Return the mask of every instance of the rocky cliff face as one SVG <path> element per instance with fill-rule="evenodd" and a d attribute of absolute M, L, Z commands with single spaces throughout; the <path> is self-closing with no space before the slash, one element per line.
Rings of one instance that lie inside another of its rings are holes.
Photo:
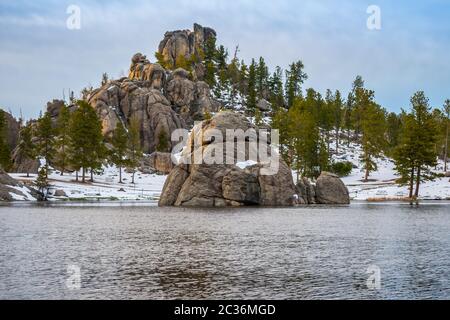
<path fill-rule="evenodd" d="M 102 121 L 104 134 L 110 136 L 119 121 L 127 128 L 132 118 L 136 118 L 141 125 L 141 139 L 144 152 L 149 153 L 154 152 L 159 142 L 159 138 L 163 130 L 169 139 L 174 129 L 191 127 L 196 120 L 203 120 L 205 112 L 216 112 L 219 108 L 219 104 L 211 97 L 210 88 L 205 82 L 192 80 L 187 70 L 179 69 L 172 71 L 166 70 L 157 63 L 151 63 L 144 54 L 138 53 L 132 56 L 129 77 L 111 81 L 87 95 L 87 100 L 96 110 Z M 168 32 L 160 45 L 160 52 L 166 56 L 169 61 L 175 61 L 178 55 L 189 55 L 195 52 L 196 48 L 203 47 L 205 41 L 211 37 L 216 36 L 214 30 L 195 25 L 193 31 L 180 31 Z"/>
<path fill-rule="evenodd" d="M 192 55 L 198 55 L 200 50 L 203 50 L 207 41 L 211 38 L 216 38 L 216 33 L 213 29 L 202 26 L 198 24 L 194 24 L 194 30 L 179 30 L 165 33 L 164 38 L 159 45 L 158 51 L 163 57 L 166 62 L 169 63 L 172 68 L 176 66 L 177 57 L 183 56 L 185 59 L 189 59 Z"/>
<path fill-rule="evenodd" d="M 6 137 L 10 150 L 12 150 L 17 146 L 20 127 L 19 121 L 13 117 L 10 113 L 6 112 L 4 112 L 7 128 L 6 133 L 7 131 L 7 137 Z"/>

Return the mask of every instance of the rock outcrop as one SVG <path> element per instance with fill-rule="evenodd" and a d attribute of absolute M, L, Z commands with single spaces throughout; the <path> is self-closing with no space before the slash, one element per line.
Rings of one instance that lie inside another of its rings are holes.
<path fill-rule="evenodd" d="M 205 112 L 217 112 L 220 106 L 216 101 L 211 98 L 210 89 L 207 83 L 200 81 L 194 82 L 189 79 L 187 70 L 178 68 L 171 74 L 171 78 L 166 87 L 166 95 L 172 106 L 172 107 L 180 116 L 187 125 L 192 125 L 194 121 L 199 121 L 203 120 Z"/>
<path fill-rule="evenodd" d="M 141 81 L 136 81 L 125 78 L 119 80 L 111 81 L 93 92 L 88 98 L 88 102 L 95 108 L 102 122 L 104 136 L 111 136 L 119 121 L 127 128 L 134 118 L 139 124 L 140 130 L 141 142 L 144 152 L 151 153 L 156 150 L 162 131 L 170 143 L 170 135 L 176 129 L 185 127 L 185 123 L 180 118 L 172 108 L 170 103 L 160 90 L 154 88 L 146 85 Z"/>
<path fill-rule="evenodd" d="M 1 110 L 4 114 L 6 122 L 7 129 L 6 132 L 6 140 L 10 149 L 11 150 L 12 150 L 17 146 L 19 134 L 20 126 L 19 121 L 16 119 L 9 113 L 5 111 Z"/>
<path fill-rule="evenodd" d="M 172 68 L 176 66 L 177 59 L 182 56 L 186 60 L 190 59 L 192 55 L 198 55 L 200 50 L 203 50 L 208 40 L 217 36 L 215 31 L 211 28 L 203 27 L 198 24 L 194 24 L 194 30 L 179 30 L 165 33 L 164 38 L 159 45 L 158 52 L 163 58 Z"/>
<path fill-rule="evenodd" d="M 234 146 L 231 155 L 225 153 L 231 151 L 224 149 L 224 159 L 228 156 L 234 164 L 180 164 L 173 169 L 167 179 L 159 202 L 159 206 L 216 207 L 255 205 L 266 206 L 291 206 L 297 203 L 296 189 L 293 183 L 291 171 L 283 161 L 279 159 L 279 170 L 273 175 L 263 175 L 268 168 L 268 164 L 261 162 L 252 165 L 242 166 L 238 155 L 243 155 L 242 151 L 238 154 Z M 182 160 L 192 159 L 196 153 L 207 154 L 212 149 L 221 148 L 221 142 L 211 138 L 209 134 L 213 129 L 221 132 L 226 144 L 226 129 L 241 129 L 245 131 L 249 129 L 256 129 L 243 115 L 230 112 L 220 112 L 211 119 L 196 125 L 189 138 L 188 145 L 182 153 Z M 250 146 L 246 138 L 245 160 L 248 160 Z"/>
<path fill-rule="evenodd" d="M 0 201 L 30 201 L 38 199 L 39 195 L 38 192 L 33 189 L 26 186 L 14 179 L 10 176 L 0 169 Z"/>
<path fill-rule="evenodd" d="M 349 193 L 347 188 L 342 181 L 337 175 L 327 172 L 323 172 L 317 180 L 315 189 L 317 202 L 321 204 L 349 204 L 350 202 Z"/>

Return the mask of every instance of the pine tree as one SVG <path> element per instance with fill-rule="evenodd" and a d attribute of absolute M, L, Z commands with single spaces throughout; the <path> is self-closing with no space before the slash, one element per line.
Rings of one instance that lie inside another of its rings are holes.
<path fill-rule="evenodd" d="M 321 111 L 320 109 L 319 119 L 320 117 L 319 124 L 320 128 L 324 131 L 325 139 L 327 149 L 327 153 L 330 154 L 330 146 L 331 132 L 333 129 L 335 123 L 334 118 L 335 112 L 334 105 L 334 101 L 335 97 L 329 88 L 326 93 L 325 102 Z"/>
<path fill-rule="evenodd" d="M 308 77 L 304 70 L 304 66 L 301 60 L 293 63 L 289 66 L 289 70 L 286 70 L 286 77 L 285 94 L 288 108 L 292 107 L 295 99 L 301 96 L 302 85 Z"/>
<path fill-rule="evenodd" d="M 49 166 L 55 154 L 55 145 L 56 131 L 52 124 L 52 119 L 50 113 L 46 112 L 42 117 L 38 119 L 36 129 L 37 150 L 38 156 L 44 158 L 45 162 L 45 172 L 47 179 L 49 172 Z"/>
<path fill-rule="evenodd" d="M 129 131 L 129 135 L 128 162 L 128 166 L 132 171 L 132 184 L 136 183 L 135 182 L 135 177 L 136 167 L 138 167 L 143 156 L 141 145 L 140 132 L 140 124 L 138 118 L 134 117 L 130 119 Z"/>
<path fill-rule="evenodd" d="M 337 155 L 339 151 L 340 133 L 342 127 L 342 123 L 343 113 L 344 103 L 339 90 L 335 92 L 333 104 L 334 114 L 334 120 L 335 140 L 336 145 L 335 147 L 335 151 Z"/>
<path fill-rule="evenodd" d="M 385 145 L 385 139 L 384 135 L 385 131 L 385 119 L 384 112 L 374 101 L 374 92 L 360 87 L 356 92 L 355 97 L 355 105 L 357 105 L 361 113 L 360 123 L 359 125 L 362 136 L 361 141 L 363 152 L 361 156 L 365 171 L 364 181 L 368 181 L 370 172 L 377 170 L 375 159 L 381 155 Z"/>
<path fill-rule="evenodd" d="M 116 165 L 119 169 L 119 183 L 122 183 L 122 168 L 128 166 L 130 162 L 127 157 L 129 154 L 128 144 L 129 140 L 128 138 L 128 134 L 126 130 L 120 121 L 119 121 L 113 133 L 112 141 L 112 150 L 110 150 L 110 159 L 112 163 Z"/>
<path fill-rule="evenodd" d="M 429 168 L 437 165 L 437 154 L 434 146 L 435 144 L 437 132 L 436 124 L 430 112 L 429 101 L 422 90 L 418 92 L 415 93 L 411 99 L 411 104 L 413 109 L 412 112 L 415 121 L 416 145 L 416 153 L 415 157 L 417 170 L 416 175 L 416 187 L 414 197 L 417 199 L 419 195 L 420 185 L 421 182 L 434 179 L 434 175 Z"/>
<path fill-rule="evenodd" d="M 395 149 L 394 148 L 393 156 L 395 163 L 395 170 L 399 173 L 401 177 L 398 182 L 403 185 L 409 184 L 409 198 L 412 199 L 414 190 L 414 183 L 416 166 L 415 159 L 415 124 L 413 115 L 402 112 L 400 118 L 402 122 L 401 130 L 399 136 L 399 142 Z"/>
<path fill-rule="evenodd" d="M 247 97 L 246 104 L 247 110 L 249 114 L 254 115 L 255 113 L 257 103 L 256 98 L 257 100 L 256 81 L 256 64 L 254 60 L 252 60 L 252 62 L 249 68 L 248 79 Z"/>
<path fill-rule="evenodd" d="M 43 167 L 41 167 L 38 172 L 38 175 L 35 181 L 35 184 L 37 188 L 40 195 L 40 200 L 43 201 L 47 201 L 48 199 L 48 193 L 50 186 L 48 179 L 47 172 L 47 170 Z"/>
<path fill-rule="evenodd" d="M 11 153 L 9 145 L 7 139 L 7 132 L 8 128 L 5 113 L 4 111 L 0 109 L 0 168 L 1 168 L 6 171 L 10 169 L 12 165 L 11 160 Z"/>
<path fill-rule="evenodd" d="M 283 107 L 285 106 L 283 91 L 283 72 L 282 70 L 278 65 L 275 69 L 274 73 L 272 75 L 269 79 L 269 85 L 270 97 L 269 99 L 272 105 L 272 106 Z"/>
<path fill-rule="evenodd" d="M 81 100 L 77 102 L 78 107 L 73 113 L 70 120 L 69 129 L 70 135 L 69 156 L 70 162 L 76 171 L 82 170 L 82 181 L 84 184 L 85 180 L 86 170 L 91 168 L 91 172 L 100 169 L 105 155 L 105 149 L 102 132 L 102 125 L 94 109 L 85 101 Z"/>
<path fill-rule="evenodd" d="M 259 99 L 265 99 L 267 98 L 268 90 L 268 83 L 269 73 L 268 68 L 263 57 L 259 57 L 259 62 L 256 66 L 255 74 L 256 81 L 255 88 Z"/>
<path fill-rule="evenodd" d="M 444 113 L 446 117 L 445 122 L 445 129 L 446 127 L 444 150 L 444 172 L 447 172 L 448 152 L 449 139 L 450 121 L 450 99 L 445 100 L 444 109 Z"/>
<path fill-rule="evenodd" d="M 436 166 L 437 162 L 437 154 L 435 146 L 437 133 L 437 129 L 435 121 L 431 114 L 428 99 L 422 90 L 414 94 L 411 99 L 412 110 L 410 114 L 403 113 L 402 118 L 403 123 L 398 146 L 394 152 L 394 157 L 397 172 L 402 176 L 400 182 L 405 183 L 409 181 L 410 198 L 415 199 L 419 198 L 420 186 L 421 182 L 429 180 L 433 180 L 435 176 L 430 168 Z M 414 183 L 415 185 L 415 190 L 413 195 Z"/>
<path fill-rule="evenodd" d="M 210 37 L 206 42 L 205 44 L 204 53 L 204 58 L 203 62 L 206 70 L 204 80 L 211 88 L 214 88 L 216 84 L 216 68 L 215 64 L 216 54 L 216 40 L 214 37 Z"/>
<path fill-rule="evenodd" d="M 57 126 L 56 131 L 57 129 L 56 148 L 56 153 L 54 161 L 56 166 L 58 166 L 60 170 L 60 175 L 63 176 L 65 171 L 68 164 L 68 147 L 70 142 L 69 140 L 70 136 L 69 132 L 70 116 L 70 112 L 68 107 L 64 105 L 61 109 L 57 121 Z"/>
<path fill-rule="evenodd" d="M 17 150 L 19 157 L 23 159 L 23 161 L 29 160 L 33 160 L 37 157 L 36 147 L 32 140 L 33 136 L 32 127 L 31 123 L 27 123 L 26 125 L 22 127 L 19 133 L 19 137 L 18 150 Z M 27 168 L 27 177 L 29 177 L 28 165 Z"/>
<path fill-rule="evenodd" d="M 353 82 L 351 91 L 348 96 L 347 101 L 344 112 L 344 121 L 343 126 L 345 130 L 346 128 L 347 134 L 347 146 L 349 146 L 351 138 L 350 135 L 351 130 L 356 130 L 355 125 L 353 122 L 354 118 L 357 117 L 354 113 L 355 113 L 355 103 L 356 97 L 355 97 L 357 89 L 360 89 L 364 87 L 364 81 L 361 76 L 357 76 Z"/>

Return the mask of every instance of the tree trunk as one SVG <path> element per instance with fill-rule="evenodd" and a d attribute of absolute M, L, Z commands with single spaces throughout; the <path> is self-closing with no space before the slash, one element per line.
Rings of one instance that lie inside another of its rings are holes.
<path fill-rule="evenodd" d="M 80 181 L 79 180 L 78 175 L 78 169 L 76 172 L 76 182 Z"/>
<path fill-rule="evenodd" d="M 337 128 L 336 133 L 336 148 L 335 152 L 337 156 L 338 153 L 339 143 L 339 131 Z"/>
<path fill-rule="evenodd" d="M 448 143 L 449 127 L 449 123 L 448 125 L 449 120 L 447 119 L 446 135 L 445 144 L 444 161 L 444 172 L 447 172 L 447 168 L 448 154 Z"/>
<path fill-rule="evenodd" d="M 27 178 L 29 178 L 30 177 L 29 172 L 29 170 L 27 170 L 26 174 L 27 172 Z"/>
<path fill-rule="evenodd" d="M 420 181 L 421 175 L 421 166 L 419 165 L 417 170 L 416 181 L 416 188 L 414 197 L 417 199 L 419 196 Z"/>
<path fill-rule="evenodd" d="M 90 171 L 90 181 L 93 182 L 94 182 L 94 178 L 93 173 L 94 175 L 92 168 Z"/>
<path fill-rule="evenodd" d="M 135 184 L 135 170 L 133 170 L 132 177 L 132 184 Z"/>
<path fill-rule="evenodd" d="M 366 163 L 365 176 L 364 181 L 367 182 L 369 177 L 370 171 L 369 173 L 369 168 L 370 156 L 367 156 L 366 159 Z"/>
<path fill-rule="evenodd" d="M 122 169 L 120 165 L 119 168 L 119 183 L 122 183 Z"/>
<path fill-rule="evenodd" d="M 82 183 L 85 183 L 85 167 L 83 167 L 82 170 Z"/>
<path fill-rule="evenodd" d="M 409 187 L 409 198 L 412 199 L 413 197 L 413 191 L 414 181 L 415 173 L 415 169 L 414 166 L 411 170 L 410 182 Z"/>

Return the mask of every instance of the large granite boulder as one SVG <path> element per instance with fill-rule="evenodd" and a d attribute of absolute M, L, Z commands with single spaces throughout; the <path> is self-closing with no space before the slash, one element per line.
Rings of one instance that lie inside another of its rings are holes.
<path fill-rule="evenodd" d="M 181 163 L 172 170 L 167 179 L 159 202 L 160 206 L 214 207 L 257 205 L 264 206 L 291 206 L 297 204 L 296 188 L 293 182 L 291 171 L 281 159 L 277 158 L 278 170 L 269 175 L 269 163 L 250 160 L 252 136 L 247 136 L 244 143 L 246 148 L 238 153 L 236 144 L 230 149 L 222 149 L 222 141 L 211 138 L 211 132 L 221 132 L 224 139 L 223 143 L 227 143 L 226 129 L 241 129 L 245 131 L 249 129 L 257 129 L 241 114 L 230 112 L 220 112 L 211 119 L 196 125 L 190 134 L 187 146 L 183 151 L 181 157 Z M 224 150 L 223 159 L 229 158 L 231 162 L 216 164 L 211 164 L 192 162 L 198 154 L 210 154 L 211 150 Z M 183 164 L 187 162 L 192 164 Z"/>
<path fill-rule="evenodd" d="M 102 122 L 104 136 L 111 136 L 119 121 L 127 127 L 133 119 L 137 120 L 140 126 L 141 143 L 145 153 L 151 153 L 155 151 L 163 131 L 166 138 L 170 141 L 171 134 L 175 129 L 184 128 L 185 124 L 175 111 L 172 108 L 170 103 L 160 90 L 147 86 L 141 81 L 136 81 L 125 78 L 116 81 L 112 81 L 96 90 L 88 97 L 88 101 L 96 110 Z"/>
<path fill-rule="evenodd" d="M 349 204 L 350 202 L 349 192 L 347 188 L 342 181 L 337 175 L 327 172 L 322 172 L 318 179 L 317 179 L 315 191 L 316 195 L 316 199 L 317 203 L 322 204 Z"/>
<path fill-rule="evenodd" d="M 31 188 L 26 186 L 13 178 L 0 169 L 0 201 L 31 201 L 39 199 L 39 193 L 35 190 Z"/>
<path fill-rule="evenodd" d="M 192 55 L 199 54 L 199 51 L 204 49 L 206 42 L 211 38 L 216 38 L 216 33 L 213 29 L 202 26 L 198 24 L 194 24 L 194 30 L 178 30 L 165 33 L 164 38 L 159 45 L 158 51 L 166 63 L 168 63 L 171 68 L 175 68 L 177 59 L 181 56 L 186 59 L 190 59 Z"/>

